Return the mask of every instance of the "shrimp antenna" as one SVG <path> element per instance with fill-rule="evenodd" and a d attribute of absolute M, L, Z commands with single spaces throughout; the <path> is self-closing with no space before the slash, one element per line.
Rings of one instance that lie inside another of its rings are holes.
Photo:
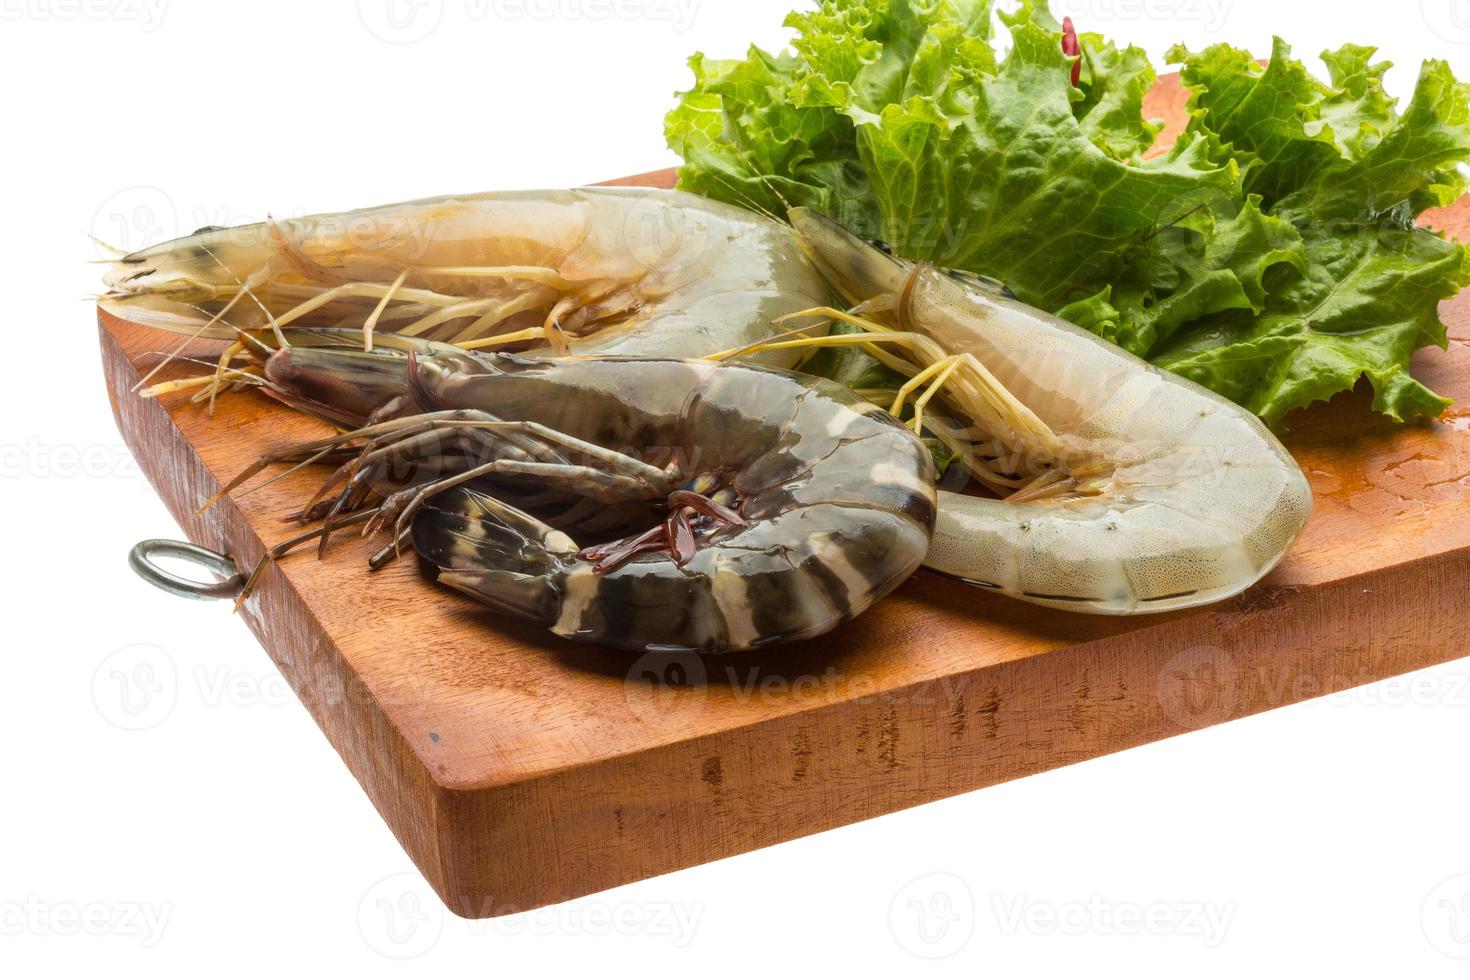
<path fill-rule="evenodd" d="M 269 309 L 258 297 L 247 281 L 240 280 L 228 266 L 206 245 L 201 244 L 199 248 L 227 274 L 260 309 L 268 319 L 270 326 L 282 348 L 289 347 L 289 343 L 276 319 Z M 220 390 L 225 387 L 224 380 L 229 363 L 240 350 L 238 341 L 223 352 L 219 359 L 215 382 L 211 389 L 208 404 L 208 414 L 212 419 L 215 405 L 215 399 Z M 236 328 L 237 336 L 242 332 Z"/>
<path fill-rule="evenodd" d="M 269 309 L 258 297 L 246 281 L 241 281 L 225 263 L 206 245 L 197 246 L 228 275 L 240 288 L 260 309 L 266 316 L 275 335 L 282 347 L 288 347 L 289 345 L 276 319 Z"/>
<path fill-rule="evenodd" d="M 785 211 L 789 212 L 793 208 L 791 204 L 756 163 L 748 151 L 735 146 L 737 152 L 754 175 L 781 203 Z M 785 216 L 772 215 L 761 209 L 767 215 L 778 220 L 784 220 Z"/>
<path fill-rule="evenodd" d="M 778 222 L 784 222 L 784 217 L 774 213 L 760 202 L 739 187 L 723 177 L 717 175 L 715 179 L 729 190 L 733 198 L 737 199 L 740 204 L 748 209 Z"/>
<path fill-rule="evenodd" d="M 207 331 L 217 323 L 223 323 L 232 329 L 237 329 L 224 317 L 241 297 L 244 293 L 237 293 L 219 312 L 212 315 L 202 307 L 192 303 L 186 304 L 203 315 L 211 317 L 197 331 L 186 337 L 156 365 L 145 374 L 132 388 L 130 392 L 136 392 L 146 386 L 151 379 L 175 360 L 182 357 L 188 346 L 200 338 Z"/>
<path fill-rule="evenodd" d="M 733 144 L 728 144 L 733 148 L 752 174 L 780 201 L 784 209 L 789 212 L 792 206 L 790 202 L 761 170 L 748 151 Z M 715 179 L 731 190 L 735 196 L 741 198 L 750 209 L 779 222 L 787 222 L 786 215 L 774 213 L 737 186 L 722 176 L 716 175 Z"/>
<path fill-rule="evenodd" d="M 760 172 L 758 168 L 753 168 L 757 177 L 766 188 L 768 190 L 781 201 L 783 207 L 787 213 L 792 209 L 792 205 L 780 191 L 778 187 L 770 180 L 768 176 Z"/>
<path fill-rule="evenodd" d="M 111 263 L 123 260 L 129 253 L 104 241 L 96 236 L 89 234 L 87 237 L 100 249 L 107 254 L 108 258 L 96 260 L 92 262 Z"/>

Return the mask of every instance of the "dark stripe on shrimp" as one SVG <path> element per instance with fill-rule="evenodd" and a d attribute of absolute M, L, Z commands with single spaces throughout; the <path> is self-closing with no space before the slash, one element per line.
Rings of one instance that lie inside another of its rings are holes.
<path fill-rule="evenodd" d="M 836 605 L 819 583 L 791 562 L 787 554 L 782 550 L 767 557 L 772 559 L 763 570 L 754 571 L 747 579 L 747 599 L 757 631 L 762 638 L 757 645 L 767 645 L 809 633 L 815 625 L 829 624 L 843 616 L 843 607 Z"/>
<path fill-rule="evenodd" d="M 661 649 L 683 648 L 697 653 L 722 649 L 728 641 L 722 616 L 710 593 L 708 580 L 678 568 L 667 558 L 661 557 L 633 562 L 597 580 L 597 594 L 583 611 L 576 632 L 595 636 L 598 642 L 624 647 L 646 647 L 648 637 L 659 637 Z"/>
<path fill-rule="evenodd" d="M 812 583 L 814 588 L 819 589 L 831 608 L 844 617 L 852 613 L 856 599 L 862 598 L 853 596 L 849 588 L 826 561 L 813 554 L 808 556 L 801 564 L 800 569 Z M 838 544 L 846 555 L 848 548 L 846 544 Z M 864 575 L 865 583 L 868 576 Z"/>
<path fill-rule="evenodd" d="M 938 569 L 926 569 L 936 575 L 971 586 L 988 590 L 1007 591 L 1005 586 L 998 583 L 967 577 Z"/>
<path fill-rule="evenodd" d="M 937 501 L 928 497 L 915 493 L 910 493 L 907 499 L 897 508 L 898 512 L 906 516 L 927 532 L 932 532 L 937 519 Z"/>
<path fill-rule="evenodd" d="M 1104 602 L 1105 600 L 1094 598 L 1060 595 L 1055 595 L 1027 592 L 1021 594 L 1028 598 L 1047 601 L 1081 603 L 1085 603 L 1092 604 Z"/>

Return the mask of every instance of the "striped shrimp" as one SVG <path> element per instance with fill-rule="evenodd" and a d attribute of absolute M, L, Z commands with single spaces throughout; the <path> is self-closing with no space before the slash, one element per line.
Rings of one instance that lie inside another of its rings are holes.
<path fill-rule="evenodd" d="M 467 348 L 512 345 L 562 354 L 700 356 L 767 337 L 772 318 L 825 301 L 827 287 L 803 255 L 788 227 L 768 218 L 685 193 L 631 188 L 589 188 L 457 196 L 229 228 L 212 228 L 116 259 L 107 273 L 102 307 L 123 319 L 187 335 L 230 340 L 237 328 L 348 327 L 363 330 L 366 348 L 380 332 L 453 343 Z M 779 367 L 792 359 L 777 353 L 764 361 Z"/>
<path fill-rule="evenodd" d="M 443 345 L 395 338 L 394 347 L 364 354 L 351 333 L 293 331 L 279 350 L 243 333 L 240 341 L 261 362 L 264 389 L 289 404 L 356 429 L 264 457 L 225 489 L 225 494 L 273 463 L 341 460 L 341 466 L 301 516 L 320 525 L 270 551 L 259 568 L 304 542 L 350 525 L 391 534 L 371 563 L 375 568 L 409 545 L 450 586 L 505 614 L 535 620 L 562 637 L 629 650 L 726 652 L 815 637 L 858 615 L 916 571 L 928 549 L 936 505 L 932 456 L 921 441 L 897 420 L 836 383 L 763 366 L 662 358 L 548 357 L 463 352 Z"/>
<path fill-rule="evenodd" d="M 912 425 L 946 441 L 993 498 L 941 492 L 938 519 L 926 567 L 992 590 L 1048 607 L 1101 614 L 1161 612 L 1211 603 L 1240 593 L 1278 564 L 1307 521 L 1313 500 L 1305 476 L 1286 450 L 1256 417 L 1213 392 L 1148 364 L 1071 324 L 1018 302 L 992 281 L 896 259 L 885 246 L 863 242 L 823 216 L 799 209 L 790 216 L 819 267 L 854 309 L 814 311 L 860 328 L 856 335 L 779 341 L 769 346 L 790 350 L 835 344 L 859 346 L 910 379 L 897 391 L 893 411 L 922 388 Z M 957 423 L 922 410 L 935 393 L 964 421 Z"/>

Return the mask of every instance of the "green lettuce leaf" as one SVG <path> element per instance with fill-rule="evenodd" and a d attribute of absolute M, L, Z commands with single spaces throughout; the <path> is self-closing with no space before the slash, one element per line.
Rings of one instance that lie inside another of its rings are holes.
<path fill-rule="evenodd" d="M 1450 404 L 1411 378 L 1408 361 L 1418 348 L 1448 343 L 1437 305 L 1470 281 L 1470 252 L 1416 225 L 1415 219 L 1425 208 L 1451 203 L 1464 189 L 1458 166 L 1470 156 L 1470 87 L 1457 82 L 1443 62 L 1427 62 L 1403 116 L 1381 86 L 1389 64 L 1372 62 L 1373 48 L 1350 46 L 1322 55 L 1331 76 L 1327 85 L 1311 77 L 1278 38 L 1270 63 L 1262 69 L 1244 52 L 1221 45 L 1197 55 L 1177 48 L 1169 57 L 1185 62 L 1184 80 L 1191 90 L 1191 131 L 1215 135 L 1245 170 L 1247 188 L 1261 195 L 1269 213 L 1295 227 L 1304 244 L 1306 264 L 1291 274 L 1273 277 L 1264 309 L 1255 317 L 1225 316 L 1198 325 L 1179 341 L 1147 351 L 1157 363 L 1218 390 L 1280 427 L 1289 411 L 1354 387 L 1365 376 L 1375 391 L 1374 409 L 1396 420 L 1439 415 Z"/>
<path fill-rule="evenodd" d="M 1227 315 L 1201 325 L 1155 354 L 1154 363 L 1211 387 L 1253 411 L 1279 429 L 1289 411 L 1353 388 L 1361 377 L 1367 377 L 1375 391 L 1374 409 L 1396 420 L 1439 416 L 1450 404 L 1410 377 L 1409 358 L 1421 346 L 1445 346 L 1445 330 L 1436 307 L 1470 278 L 1464 249 L 1402 222 L 1396 232 L 1386 220 L 1352 234 L 1315 228 L 1307 232 L 1308 275 L 1285 277 L 1260 316 Z"/>
<path fill-rule="evenodd" d="M 1169 153 L 1146 159 L 1159 129 L 1142 111 L 1156 75 L 1144 52 L 1083 33 L 1080 84 L 1073 86 L 1058 24 L 1043 0 L 1028 0 L 1004 17 L 1009 50 L 997 55 L 989 0 L 826 0 L 786 21 L 797 33 L 791 51 L 774 55 L 752 47 L 744 61 L 691 60 L 696 82 L 666 119 L 668 143 L 684 158 L 679 181 L 684 188 L 776 215 L 793 205 L 811 206 L 906 255 L 1003 279 L 1021 299 L 1066 317 L 1132 351 L 1216 389 L 1280 427 L 1289 412 L 1370 380 L 1378 410 L 1397 419 L 1439 414 L 1447 403 L 1411 379 L 1408 359 L 1419 347 L 1446 342 L 1436 303 L 1470 280 L 1466 250 L 1414 225 L 1418 213 L 1454 199 L 1464 189 L 1458 168 L 1470 157 L 1470 92 L 1441 63 L 1429 62 L 1403 115 L 1382 88 L 1388 64 L 1374 63 L 1372 48 L 1349 46 L 1323 56 L 1329 79 L 1314 78 L 1279 39 L 1267 66 L 1229 46 L 1171 52 L 1191 93 L 1189 127 Z"/>

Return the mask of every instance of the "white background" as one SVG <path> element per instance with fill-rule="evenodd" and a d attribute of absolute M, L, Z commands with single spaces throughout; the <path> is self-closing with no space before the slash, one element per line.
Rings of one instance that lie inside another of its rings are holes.
<path fill-rule="evenodd" d="M 1470 955 L 1470 783 L 1465 779 L 1470 670 L 1465 662 L 521 916 L 472 924 L 445 913 L 253 638 L 227 608 L 172 599 L 134 580 L 122 559 L 135 540 L 178 532 L 122 447 L 103 393 L 88 295 L 97 285 L 89 232 L 131 248 L 210 224 L 226 224 L 466 190 L 575 184 L 670 164 L 660 124 L 692 50 L 737 56 L 750 41 L 779 46 L 788 0 L 634 0 L 609 13 L 594 0 L 418 0 L 394 29 L 385 0 L 311 4 L 281 0 L 0 0 L 0 268 L 3 272 L 3 580 L 6 638 L 0 696 L 4 797 L 0 812 L 0 972 L 13 977 L 90 974 L 163 977 L 329 969 L 364 978 L 467 969 L 495 975 L 726 977 L 813 971 L 884 976 L 1465 976 Z M 1378 43 L 1400 65 L 1389 85 L 1406 94 L 1420 57 L 1443 56 L 1470 79 L 1470 3 L 1439 0 L 1344 4 L 1243 0 L 1081 0 L 1064 4 L 1083 26 L 1143 44 L 1158 59 L 1171 43 L 1227 40 L 1265 52 L 1275 31 L 1307 56 L 1345 41 Z"/>

